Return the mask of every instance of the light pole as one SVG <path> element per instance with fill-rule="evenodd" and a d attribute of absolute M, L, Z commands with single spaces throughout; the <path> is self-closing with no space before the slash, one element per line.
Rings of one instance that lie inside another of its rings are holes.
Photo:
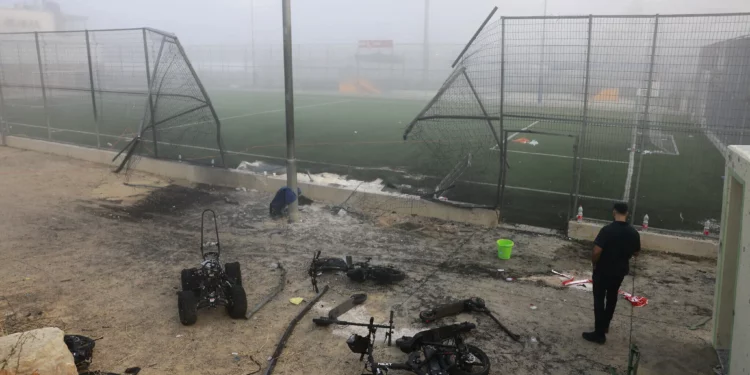
<path fill-rule="evenodd" d="M 252 75 L 252 79 L 251 83 L 254 88 L 256 84 L 257 75 L 256 66 L 255 40 L 255 31 L 254 4 L 254 0 L 250 0 L 250 4 L 251 34 L 251 53 Z"/>
<path fill-rule="evenodd" d="M 544 51 L 546 43 L 546 18 L 543 18 L 542 38 L 541 42 L 540 59 L 539 66 L 538 89 L 538 104 L 541 104 L 543 100 L 544 73 Z M 544 0 L 543 16 L 546 17 L 547 13 L 547 0 Z"/>
<path fill-rule="evenodd" d="M 296 195 L 298 195 L 295 153 L 294 116 L 293 85 L 292 52 L 292 40 L 291 19 L 290 0 L 282 0 L 283 28 L 283 47 L 284 69 L 285 95 L 286 138 L 287 144 L 286 154 L 287 158 L 287 186 Z M 298 198 L 288 206 L 289 222 L 296 222 L 298 219 Z"/>
<path fill-rule="evenodd" d="M 424 20 L 423 24 L 424 28 L 423 33 L 423 85 L 427 88 L 429 73 L 428 74 L 429 66 L 429 6 L 430 0 L 425 0 L 424 7 Z"/>

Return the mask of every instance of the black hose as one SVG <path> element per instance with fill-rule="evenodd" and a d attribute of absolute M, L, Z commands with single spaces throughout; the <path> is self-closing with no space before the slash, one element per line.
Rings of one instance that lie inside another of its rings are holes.
<path fill-rule="evenodd" d="M 251 311 L 246 314 L 246 319 L 249 319 L 263 307 L 280 293 L 283 289 L 285 285 L 286 281 L 286 271 L 283 267 L 281 263 L 277 263 L 278 267 L 281 271 L 281 276 L 279 282 L 274 290 L 263 300 L 254 307 Z"/>
<path fill-rule="evenodd" d="M 327 284 L 316 296 L 313 300 L 310 301 L 290 323 L 286 330 L 279 341 L 273 354 L 269 362 L 269 366 L 263 374 L 268 375 L 272 374 L 274 368 L 284 348 L 289 337 L 292 333 L 296 325 L 321 297 L 326 293 L 329 288 Z"/>

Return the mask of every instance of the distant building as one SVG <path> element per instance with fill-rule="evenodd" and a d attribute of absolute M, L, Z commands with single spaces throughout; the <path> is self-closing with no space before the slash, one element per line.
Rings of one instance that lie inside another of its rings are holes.
<path fill-rule="evenodd" d="M 21 2 L 10 8 L 0 8 L 0 32 L 22 32 L 45 31 L 79 30 L 86 28 L 86 17 L 64 14 L 56 2 L 47 0 L 38 0 L 40 1 Z"/>

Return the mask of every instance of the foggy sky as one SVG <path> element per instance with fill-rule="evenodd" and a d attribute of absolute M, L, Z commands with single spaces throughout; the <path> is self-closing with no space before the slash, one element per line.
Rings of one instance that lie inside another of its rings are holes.
<path fill-rule="evenodd" d="M 247 43 L 250 39 L 250 3 L 255 3 L 255 39 L 258 44 L 281 43 L 281 0 L 58 0 L 64 12 L 89 17 L 87 28 L 151 27 L 175 33 L 186 45 L 205 44 L 228 44 Z M 292 0 L 293 33 L 294 43 L 353 43 L 361 39 L 392 39 L 398 44 L 423 42 L 424 0 Z M 494 5 L 499 7 L 497 16 L 541 15 L 543 11 L 543 0 L 430 0 L 430 43 L 465 43 Z M 548 0 L 547 15 L 622 14 L 750 12 L 750 0 Z"/>

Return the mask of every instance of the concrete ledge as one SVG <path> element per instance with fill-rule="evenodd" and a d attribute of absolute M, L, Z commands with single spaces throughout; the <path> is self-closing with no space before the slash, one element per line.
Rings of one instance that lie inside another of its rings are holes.
<path fill-rule="evenodd" d="M 717 258 L 719 249 L 719 245 L 717 241 L 670 235 L 653 232 L 640 232 L 641 242 L 642 249 L 707 258 Z M 573 239 L 590 241 L 594 241 L 599 231 L 603 225 L 593 223 L 569 221 L 568 236 Z"/>
<path fill-rule="evenodd" d="M 465 209 L 423 200 L 413 196 L 403 196 L 381 193 L 354 191 L 336 187 L 300 182 L 299 186 L 305 195 L 315 201 L 331 204 L 341 204 L 346 201 L 348 206 L 361 209 L 384 210 L 404 215 L 414 215 L 484 226 L 495 226 L 499 223 L 497 211 L 485 209 Z M 228 169 L 207 167 L 178 162 L 141 157 L 134 165 L 135 170 L 153 174 L 173 179 L 232 188 L 242 187 L 273 193 L 287 184 L 284 178 L 267 176 Z M 116 166 L 111 162 L 116 152 L 13 136 L 7 136 L 6 141 L 8 147 L 28 150 L 68 157 L 111 166 Z"/>

